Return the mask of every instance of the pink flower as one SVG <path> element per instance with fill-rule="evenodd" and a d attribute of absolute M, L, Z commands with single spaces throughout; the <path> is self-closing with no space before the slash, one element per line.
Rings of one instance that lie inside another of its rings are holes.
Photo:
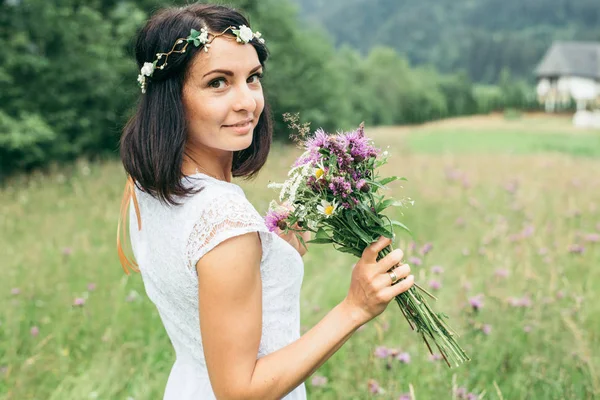
<path fill-rule="evenodd" d="M 30 331 L 31 336 L 35 337 L 39 335 L 39 328 L 37 326 L 33 326 Z"/>
<path fill-rule="evenodd" d="M 384 391 L 379 385 L 377 381 L 373 379 L 369 379 L 368 382 L 368 389 L 370 393 L 375 394 L 379 394 L 384 392 Z"/>
<path fill-rule="evenodd" d="M 266 225 L 270 232 L 278 232 L 286 228 L 286 224 L 285 220 L 289 215 L 289 210 L 282 208 L 277 209 L 268 211 L 264 218 Z"/>
<path fill-rule="evenodd" d="M 437 290 L 441 288 L 441 283 L 439 281 L 435 280 L 431 280 L 429 283 L 429 287 L 432 289 Z"/>
<path fill-rule="evenodd" d="M 96 284 L 94 283 L 89 283 L 87 287 L 88 291 L 94 291 L 96 288 Z"/>
<path fill-rule="evenodd" d="M 311 382 L 312 386 L 316 387 L 320 387 L 325 386 L 328 382 L 328 378 L 318 375 L 314 375 L 311 380 Z"/>
<path fill-rule="evenodd" d="M 11 294 L 14 295 L 19 295 L 21 292 L 19 288 L 12 288 L 11 290 Z"/>
<path fill-rule="evenodd" d="M 431 268 L 432 273 L 435 274 L 441 274 L 445 271 L 444 270 L 441 266 L 437 266 L 437 265 Z"/>
<path fill-rule="evenodd" d="M 527 326 L 524 326 L 523 330 L 525 330 L 523 331 L 527 333 L 531 332 L 532 328 L 530 325 L 526 325 Z"/>
<path fill-rule="evenodd" d="M 582 254 L 584 251 L 585 250 L 583 246 L 578 244 L 572 244 L 568 246 L 568 251 L 573 254 Z"/>
<path fill-rule="evenodd" d="M 82 306 L 84 305 L 86 300 L 84 298 L 78 297 L 74 299 L 73 306 Z"/>
<path fill-rule="evenodd" d="M 484 324 L 481 329 L 482 331 L 485 335 L 489 335 L 490 334 L 492 329 L 491 325 L 487 324 Z"/>
<path fill-rule="evenodd" d="M 508 277 L 509 273 L 510 272 L 506 269 L 498 268 L 500 269 L 496 269 L 495 274 L 495 276 L 502 278 L 504 278 Z"/>
<path fill-rule="evenodd" d="M 410 265 L 417 266 L 421 266 L 422 264 L 422 260 L 418 257 L 413 256 L 409 258 L 408 262 Z"/>
<path fill-rule="evenodd" d="M 72 254 L 72 248 L 68 247 L 66 247 L 62 249 L 62 253 L 64 256 L 68 256 Z"/>
<path fill-rule="evenodd" d="M 404 393 L 399 396 L 398 400 L 412 400 L 412 397 L 410 393 Z"/>
<path fill-rule="evenodd" d="M 483 308 L 484 303 L 483 302 L 483 294 L 479 294 L 475 296 L 474 296 L 469 299 L 469 302 L 474 311 L 477 311 Z"/>
<path fill-rule="evenodd" d="M 422 255 L 426 255 L 427 254 L 432 250 L 433 246 L 431 243 L 425 243 L 420 250 L 420 252 Z"/>
<path fill-rule="evenodd" d="M 379 346 L 375 349 L 374 354 L 377 358 L 387 358 L 389 354 L 390 354 L 389 349 L 384 346 Z"/>
<path fill-rule="evenodd" d="M 442 360 L 443 358 L 440 354 L 434 353 L 436 354 L 429 354 L 428 359 L 433 362 L 436 361 Z"/>
<path fill-rule="evenodd" d="M 407 364 L 411 362 L 411 358 L 409 353 L 405 352 L 401 353 L 400 353 L 396 356 L 396 360 L 397 360 L 405 364 Z"/>

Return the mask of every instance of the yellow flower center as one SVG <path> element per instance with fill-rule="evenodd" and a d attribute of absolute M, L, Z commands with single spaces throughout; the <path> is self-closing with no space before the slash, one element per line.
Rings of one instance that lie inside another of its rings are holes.
<path fill-rule="evenodd" d="M 320 168 L 318 168 L 315 173 L 316 178 L 318 179 L 322 177 L 324 173 L 324 172 L 325 171 Z"/>
<path fill-rule="evenodd" d="M 331 205 L 328 206 L 324 208 L 324 213 L 327 215 L 332 215 L 334 210 L 334 207 Z"/>

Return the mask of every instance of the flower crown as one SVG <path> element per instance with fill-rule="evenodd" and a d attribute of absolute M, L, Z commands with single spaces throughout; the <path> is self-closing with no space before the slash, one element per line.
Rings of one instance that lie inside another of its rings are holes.
<path fill-rule="evenodd" d="M 191 42 L 197 47 L 203 45 L 206 53 L 215 38 L 224 35 L 229 29 L 236 37 L 236 41 L 242 44 L 246 44 L 255 38 L 259 43 L 264 44 L 265 40 L 261 36 L 260 32 L 253 32 L 250 28 L 245 25 L 241 25 L 238 30 L 234 26 L 230 26 L 220 33 L 216 34 L 212 34 L 205 28 L 201 28 L 200 32 L 191 28 L 190 35 L 186 38 L 180 38 L 176 40 L 171 50 L 167 53 L 156 53 L 156 59 L 151 63 L 146 61 L 141 69 L 137 80 L 141 89 L 142 93 L 146 93 L 147 77 L 151 77 L 156 69 L 164 69 L 167 65 L 167 60 L 170 54 L 175 53 L 185 53 L 187 47 Z M 186 43 L 181 48 L 176 50 L 176 46 Z M 163 60 L 164 55 L 164 60 L 162 64 L 158 65 L 159 60 Z"/>

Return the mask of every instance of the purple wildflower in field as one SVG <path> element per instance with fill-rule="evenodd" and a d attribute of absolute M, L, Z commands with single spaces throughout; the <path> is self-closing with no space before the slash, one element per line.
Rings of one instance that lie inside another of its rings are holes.
<path fill-rule="evenodd" d="M 485 335 L 489 335 L 490 334 L 492 330 L 492 326 L 489 324 L 484 324 L 481 329 L 482 331 Z"/>
<path fill-rule="evenodd" d="M 443 267 L 436 265 L 431 268 L 432 273 L 435 274 L 442 274 L 444 271 Z"/>
<path fill-rule="evenodd" d="M 564 295 L 564 291 L 560 290 L 556 293 L 556 297 L 559 299 L 560 299 L 564 298 L 565 294 Z"/>
<path fill-rule="evenodd" d="M 320 387 L 325 386 L 328 382 L 328 378 L 323 376 L 318 375 L 314 375 L 311 380 L 311 382 L 312 386 L 316 387 Z"/>
<path fill-rule="evenodd" d="M 469 303 L 475 312 L 483 308 L 484 303 L 483 302 L 483 294 L 479 294 L 470 298 L 469 299 Z"/>
<path fill-rule="evenodd" d="M 375 349 L 374 353 L 375 357 L 380 358 L 386 358 L 388 357 L 390 353 L 388 348 L 384 346 L 379 346 Z"/>
<path fill-rule="evenodd" d="M 384 390 L 380 387 L 378 382 L 377 381 L 373 379 L 369 379 L 367 383 L 369 392 L 373 394 L 380 394 L 384 392 Z"/>
<path fill-rule="evenodd" d="M 421 258 L 414 256 L 413 256 L 408 259 L 408 263 L 412 266 L 421 266 L 422 264 L 422 262 Z"/>
<path fill-rule="evenodd" d="M 433 354 L 429 354 L 428 356 L 428 360 L 432 362 L 439 361 L 443 359 L 443 357 L 439 354 L 435 353 Z"/>
<path fill-rule="evenodd" d="M 72 248 L 68 247 L 64 247 L 66 248 L 63 248 L 62 253 L 64 256 L 68 256 L 72 254 Z"/>
<path fill-rule="evenodd" d="M 94 283 L 88 283 L 87 287 L 88 291 L 95 291 L 96 287 L 96 284 Z"/>
<path fill-rule="evenodd" d="M 525 333 L 527 333 L 531 332 L 532 328 L 530 325 L 525 325 L 523 329 Z"/>
<path fill-rule="evenodd" d="M 509 182 L 504 186 L 504 187 L 506 191 L 512 194 L 514 194 L 517 190 L 519 186 L 519 184 L 517 180 L 513 180 Z"/>
<path fill-rule="evenodd" d="M 468 393 L 466 399 L 467 400 L 478 400 L 480 396 L 475 393 Z"/>
<path fill-rule="evenodd" d="M 284 220 L 288 217 L 290 211 L 282 207 L 275 210 L 271 210 L 267 212 L 264 218 L 265 224 L 270 232 L 278 232 L 278 230 L 283 230 L 286 228 Z"/>
<path fill-rule="evenodd" d="M 397 400 L 412 400 L 412 397 L 410 393 L 402 393 Z"/>
<path fill-rule="evenodd" d="M 33 326 L 30 331 L 31 336 L 36 337 L 39 335 L 39 328 L 37 326 Z"/>
<path fill-rule="evenodd" d="M 495 270 L 495 276 L 501 278 L 505 278 L 509 276 L 509 272 L 507 269 L 501 268 L 499 268 Z"/>
<path fill-rule="evenodd" d="M 84 305 L 86 300 L 85 299 L 80 297 L 76 297 L 73 302 L 73 306 L 82 306 Z"/>
<path fill-rule="evenodd" d="M 21 290 L 20 289 L 15 287 L 11 289 L 11 294 L 17 296 L 15 295 L 19 295 L 21 292 Z"/>
<path fill-rule="evenodd" d="M 423 256 L 427 254 L 433 249 L 433 245 L 430 243 L 426 243 L 421 247 L 420 252 L 422 256 L 423 254 Z"/>
<path fill-rule="evenodd" d="M 395 358 L 402 363 L 407 364 L 408 364 L 411 362 L 411 358 L 409 353 L 405 352 L 401 352 L 403 353 L 399 353 Z"/>
<path fill-rule="evenodd" d="M 576 254 L 581 254 L 583 253 L 585 249 L 584 246 L 583 246 L 579 244 L 572 244 L 568 246 L 568 249 L 569 253 Z"/>
<path fill-rule="evenodd" d="M 455 221 L 455 225 L 458 227 L 464 227 L 466 223 L 465 222 L 464 218 L 460 217 L 458 217 Z"/>
<path fill-rule="evenodd" d="M 441 282 L 440 282 L 436 280 L 431 280 L 429 283 L 429 287 L 432 289 L 437 290 L 441 288 Z"/>
<path fill-rule="evenodd" d="M 596 233 L 590 233 L 586 235 L 585 236 L 585 240 L 588 242 L 592 243 L 596 243 L 600 242 L 600 234 Z"/>
<path fill-rule="evenodd" d="M 408 244 L 408 250 L 409 252 L 413 252 L 416 248 L 416 242 L 412 241 Z"/>
<path fill-rule="evenodd" d="M 329 185 L 329 189 L 332 191 L 334 196 L 339 196 L 345 199 L 348 195 L 352 193 L 352 188 L 351 183 L 347 181 L 342 175 L 338 177 L 334 177 Z"/>
<path fill-rule="evenodd" d="M 522 307 L 527 308 L 531 307 L 532 303 L 532 302 L 529 296 L 522 296 L 518 301 L 518 306 Z"/>
<path fill-rule="evenodd" d="M 466 387 L 457 387 L 454 391 L 454 395 L 459 399 L 466 399 L 467 392 L 468 392 Z"/>

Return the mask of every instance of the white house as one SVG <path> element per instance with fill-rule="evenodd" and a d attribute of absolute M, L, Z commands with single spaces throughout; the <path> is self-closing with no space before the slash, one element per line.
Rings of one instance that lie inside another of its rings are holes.
<path fill-rule="evenodd" d="M 540 62 L 535 70 L 535 74 L 537 78 L 537 92 L 539 103 L 544 103 L 546 111 L 551 112 L 569 104 L 572 99 L 576 102 L 578 110 L 590 109 L 591 110 L 600 108 L 600 42 L 564 42 L 558 41 L 553 43 Z"/>

